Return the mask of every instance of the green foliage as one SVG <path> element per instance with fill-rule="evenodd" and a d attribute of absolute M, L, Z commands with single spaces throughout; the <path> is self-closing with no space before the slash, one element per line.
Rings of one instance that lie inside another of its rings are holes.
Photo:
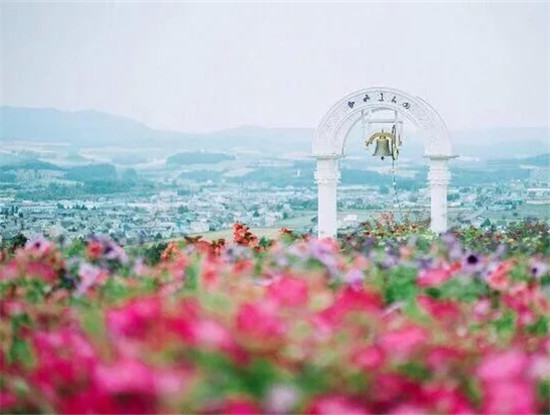
<path fill-rule="evenodd" d="M 415 268 L 402 266 L 398 266 L 390 270 L 389 274 L 385 272 L 382 272 L 379 278 L 381 278 L 385 296 L 385 301 L 390 304 L 400 301 L 410 301 L 416 297 L 418 291 L 416 284 L 417 271 Z"/>
<path fill-rule="evenodd" d="M 166 242 L 161 242 L 141 247 L 135 251 L 141 255 L 143 259 L 146 264 L 151 266 L 155 265 L 160 261 L 160 257 L 162 253 L 168 245 Z"/>
<path fill-rule="evenodd" d="M 111 181 L 113 181 L 117 179 L 116 169 L 114 165 L 104 163 L 102 164 L 93 164 L 73 167 L 68 170 L 65 176 L 67 179 L 84 182 Z"/>
<path fill-rule="evenodd" d="M 516 330 L 516 326 L 517 316 L 513 311 L 509 310 L 505 310 L 500 318 L 493 322 L 493 326 L 498 337 L 504 341 L 508 341 L 514 334 Z"/>

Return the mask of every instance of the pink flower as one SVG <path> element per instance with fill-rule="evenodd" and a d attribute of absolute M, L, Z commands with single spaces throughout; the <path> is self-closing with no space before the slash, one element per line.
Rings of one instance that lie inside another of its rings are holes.
<path fill-rule="evenodd" d="M 108 366 L 104 365 L 98 366 L 95 373 L 95 379 L 101 389 L 110 394 L 125 394 L 129 393 L 146 394 L 150 394 L 154 393 L 154 384 L 152 372 L 146 365 L 136 360 L 122 359 L 113 364 Z"/>
<path fill-rule="evenodd" d="M 97 357 L 94 350 L 83 334 L 71 328 L 64 328 L 59 330 L 50 332 L 36 332 L 32 337 L 37 365 L 33 369 L 30 379 L 33 386 L 46 396 L 49 400 L 53 401 L 58 393 L 73 394 L 80 392 L 83 385 L 88 386 L 90 382 L 90 376 L 97 362 Z"/>
<path fill-rule="evenodd" d="M 153 373 L 154 381 L 154 388 L 158 394 L 163 395 L 172 395 L 181 394 L 187 390 L 184 390 L 186 384 L 185 379 L 186 377 L 184 372 L 171 369 L 159 370 L 158 369 Z"/>
<path fill-rule="evenodd" d="M 429 384 L 423 388 L 423 398 L 431 410 L 427 411 L 428 413 L 459 414 L 463 415 L 475 413 L 474 409 L 468 400 L 468 399 L 456 386 L 451 383 L 442 385 L 438 384 Z"/>
<path fill-rule="evenodd" d="M 428 367 L 435 371 L 442 371 L 450 365 L 459 362 L 463 355 L 461 351 L 454 348 L 451 346 L 440 345 L 442 346 L 436 346 L 431 348 L 428 353 L 426 359 L 426 363 Z"/>
<path fill-rule="evenodd" d="M 513 261 L 506 261 L 497 265 L 495 269 L 491 272 L 487 278 L 487 283 L 492 289 L 500 291 L 506 290 L 510 285 L 510 280 L 509 273 L 514 263 Z"/>
<path fill-rule="evenodd" d="M 21 272 L 20 271 L 20 266 L 16 260 L 12 260 L 6 264 L 1 264 L 0 269 L 0 280 L 13 280 L 17 279 Z"/>
<path fill-rule="evenodd" d="M 92 259 L 97 259 L 103 254 L 104 248 L 103 250 L 103 245 L 97 240 L 89 240 L 86 247 L 86 252 L 89 258 Z"/>
<path fill-rule="evenodd" d="M 105 272 L 100 268 L 92 265 L 88 263 L 83 263 L 79 269 L 78 274 L 81 279 L 77 289 L 77 295 L 82 295 L 86 293 L 88 289 L 100 282 L 102 276 L 106 277 Z"/>
<path fill-rule="evenodd" d="M 417 284 L 421 287 L 435 287 L 441 285 L 452 277 L 451 273 L 448 269 L 440 268 L 425 270 L 420 273 L 417 279 Z"/>
<path fill-rule="evenodd" d="M 481 411 L 485 414 L 499 414 L 522 415 L 528 415 L 537 413 L 536 397 L 535 392 L 535 387 L 529 382 L 518 380 L 505 380 L 492 383 L 485 386 L 484 391 L 485 392 Z"/>
<path fill-rule="evenodd" d="M 285 330 L 285 326 L 280 318 L 277 316 L 275 308 L 268 303 L 260 304 L 245 303 L 241 305 L 236 318 L 236 322 L 238 330 L 245 334 L 254 338 L 259 341 L 274 338 L 282 335 Z"/>
<path fill-rule="evenodd" d="M 279 304 L 283 306 L 294 307 L 307 304 L 308 298 L 308 287 L 306 282 L 302 278 L 288 277 L 284 277 L 270 285 L 267 292 L 268 298 L 275 300 Z"/>
<path fill-rule="evenodd" d="M 488 298 L 484 298 L 477 301 L 474 306 L 473 309 L 474 316 L 479 319 L 481 319 L 489 314 L 491 310 L 491 302 Z"/>
<path fill-rule="evenodd" d="M 154 297 L 150 298 L 143 297 L 131 301 L 121 308 L 107 311 L 107 325 L 111 333 L 117 336 L 121 336 L 139 338 L 143 337 L 151 327 L 158 325 L 162 314 L 161 303 L 159 298 Z"/>
<path fill-rule="evenodd" d="M 294 409 L 298 402 L 300 397 L 300 392 L 296 387 L 282 384 L 276 384 L 269 389 L 266 401 L 266 412 L 272 414 L 281 414 L 296 413 L 295 409 Z"/>
<path fill-rule="evenodd" d="M 91 412 L 117 413 L 138 414 L 148 414 L 156 412 L 157 398 L 156 383 L 154 377 L 154 373 L 150 368 L 140 361 L 127 359 L 122 359 L 111 365 L 104 365 L 98 366 L 94 374 L 95 385 L 98 390 L 100 399 L 100 410 Z M 90 402 L 88 408 L 94 408 L 94 403 Z"/>
<path fill-rule="evenodd" d="M 316 398 L 306 409 L 305 413 L 313 415 L 334 415 L 338 414 L 355 415 L 366 415 L 370 412 L 357 403 L 353 402 L 350 398 L 340 395 L 330 395 Z"/>
<path fill-rule="evenodd" d="M 232 398 L 225 400 L 219 413 L 223 414 L 232 415 L 250 415 L 261 414 L 262 412 L 261 408 L 255 403 L 252 400 L 244 398 Z"/>
<path fill-rule="evenodd" d="M 55 248 L 54 244 L 53 244 L 42 236 L 38 236 L 26 242 L 25 246 L 25 250 L 31 253 L 36 254 L 40 256 L 46 256 L 53 252 Z"/>
<path fill-rule="evenodd" d="M 51 267 L 50 265 L 43 262 L 31 262 L 26 265 L 25 274 L 42 280 L 46 282 L 54 282 L 57 278 L 57 274 L 56 270 Z"/>
<path fill-rule="evenodd" d="M 429 339 L 429 335 L 426 330 L 418 326 L 410 325 L 410 326 L 400 329 L 388 332 L 382 335 L 379 341 L 380 346 L 389 357 L 398 359 L 407 358 L 420 346 L 426 343 Z"/>
<path fill-rule="evenodd" d="M 383 303 L 379 293 L 373 291 L 369 291 L 360 287 L 356 288 L 350 286 L 346 286 L 338 293 L 334 302 L 330 307 L 324 310 L 321 314 L 321 319 L 332 325 L 340 323 L 348 313 L 358 312 L 357 313 L 375 314 L 380 312 Z"/>
<path fill-rule="evenodd" d="M 0 304 L 0 317 L 11 317 L 19 314 L 23 314 L 26 310 L 26 305 L 23 301 L 15 300 L 3 300 Z"/>
<path fill-rule="evenodd" d="M 390 415 L 427 415 L 431 413 L 429 410 L 420 406 L 410 403 L 406 403 L 398 405 L 389 412 Z"/>
<path fill-rule="evenodd" d="M 364 278 L 363 272 L 360 269 L 356 268 L 352 268 L 348 271 L 347 271 L 343 278 L 343 280 L 345 283 L 350 285 L 354 287 L 358 287 L 362 285 Z"/>
<path fill-rule="evenodd" d="M 191 323 L 191 332 L 195 342 L 202 347 L 217 349 L 229 348 L 233 346 L 233 342 L 230 331 L 214 320 L 199 320 Z"/>
<path fill-rule="evenodd" d="M 16 395 L 10 392 L 4 391 L 0 391 L 0 407 L 1 413 L 9 413 L 10 409 L 14 409 L 17 405 L 18 400 L 17 399 Z"/>
<path fill-rule="evenodd" d="M 542 354 L 538 354 L 531 357 L 529 365 L 529 370 L 528 372 L 529 376 L 535 379 L 550 379 L 550 357 Z"/>
<path fill-rule="evenodd" d="M 367 371 L 372 370 L 378 369 L 384 365 L 386 357 L 383 351 L 380 347 L 374 346 L 368 346 L 361 349 L 355 353 L 352 357 L 352 363 L 357 366 Z"/>
<path fill-rule="evenodd" d="M 498 353 L 495 353 L 486 357 L 482 362 L 477 369 L 477 374 L 479 378 L 486 382 L 490 382 L 511 379 L 520 377 L 526 373 L 528 362 L 528 357 L 522 352 L 514 349 Z"/>
<path fill-rule="evenodd" d="M 447 322 L 454 322 L 459 319 L 460 315 L 460 310 L 457 304 L 449 300 L 437 300 L 431 297 L 427 296 L 419 296 L 417 300 L 421 308 L 429 314 L 433 319 L 437 320 L 441 320 Z"/>
<path fill-rule="evenodd" d="M 403 397 L 412 396 L 421 396 L 421 389 L 419 384 L 408 379 L 401 375 L 390 373 L 379 373 L 374 380 L 372 384 L 372 389 L 371 393 L 373 397 L 375 405 L 375 413 L 388 413 L 398 402 L 402 402 Z"/>

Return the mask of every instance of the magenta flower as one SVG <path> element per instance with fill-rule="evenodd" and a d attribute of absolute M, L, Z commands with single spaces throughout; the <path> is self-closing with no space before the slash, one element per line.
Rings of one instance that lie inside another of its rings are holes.
<path fill-rule="evenodd" d="M 308 289 L 307 284 L 303 279 L 294 277 L 283 277 L 270 285 L 267 292 L 267 296 L 281 306 L 294 307 L 306 304 L 308 299 Z"/>
<path fill-rule="evenodd" d="M 418 348 L 426 343 L 430 337 L 428 331 L 418 326 L 410 325 L 400 329 L 390 331 L 382 335 L 379 340 L 379 344 L 390 359 L 407 359 Z"/>
<path fill-rule="evenodd" d="M 422 271 L 417 278 L 417 282 L 419 286 L 424 287 L 436 287 L 441 285 L 452 277 L 451 273 L 448 269 L 444 268 L 436 268 Z"/>

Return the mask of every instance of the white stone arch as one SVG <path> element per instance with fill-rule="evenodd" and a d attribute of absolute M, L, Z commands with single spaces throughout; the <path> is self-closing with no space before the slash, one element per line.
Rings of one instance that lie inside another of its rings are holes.
<path fill-rule="evenodd" d="M 437 112 L 426 101 L 396 89 L 381 87 L 373 87 L 354 92 L 342 98 L 324 116 L 317 130 L 313 144 L 313 155 L 317 160 L 316 181 L 318 185 L 318 237 L 335 237 L 337 230 L 337 212 L 336 205 L 337 185 L 340 177 L 339 170 L 339 159 L 343 157 L 347 137 L 351 129 L 366 112 L 384 109 L 395 111 L 416 125 L 423 137 L 425 156 L 430 159 L 430 169 L 428 177 L 430 186 L 431 206 L 431 229 L 437 232 L 444 232 L 447 228 L 447 188 L 451 178 L 448 168 L 448 160 L 456 156 L 452 152 L 451 140 L 444 122 Z"/>

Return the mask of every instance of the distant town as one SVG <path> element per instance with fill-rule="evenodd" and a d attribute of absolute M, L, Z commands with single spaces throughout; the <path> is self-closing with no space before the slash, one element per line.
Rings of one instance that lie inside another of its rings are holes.
<path fill-rule="evenodd" d="M 0 221 L 3 238 L 11 238 L 20 232 L 28 238 L 36 234 L 73 239 L 83 238 L 96 233 L 107 234 L 124 243 L 130 244 L 181 237 L 185 235 L 206 234 L 230 228 L 233 223 L 239 221 L 255 228 L 274 229 L 287 226 L 303 233 L 315 231 L 317 194 L 311 164 L 306 171 L 299 161 L 297 166 L 271 166 L 273 176 L 251 180 L 233 177 L 212 180 L 195 173 L 191 178 L 163 181 L 136 179 L 130 183 L 120 181 L 121 190 L 110 189 L 105 193 L 95 188 L 114 186 L 112 181 L 59 182 L 64 180 L 50 170 L 35 169 L 28 165 L 3 171 L 4 178 L 9 171 L 17 177 L 13 183 L 2 182 L 2 196 L 0 200 Z M 476 225 L 489 224 L 500 226 L 512 221 L 529 217 L 548 220 L 550 207 L 549 167 L 531 166 L 525 179 L 512 179 L 506 182 L 489 183 L 472 181 L 471 185 L 452 185 L 449 192 L 450 224 L 456 226 L 467 223 Z M 390 177 L 385 177 L 387 184 L 351 184 L 355 170 L 342 171 L 342 183 L 338 198 L 340 228 L 351 228 L 366 220 L 374 220 L 383 212 L 393 211 L 398 219 L 406 216 L 421 219 L 427 216 L 429 209 L 429 196 L 427 188 L 412 180 L 402 178 L 407 188 L 399 188 L 399 177 L 395 190 L 389 182 Z M 294 180 L 279 182 L 276 178 L 278 169 L 282 178 L 294 169 Z M 307 174 L 309 185 L 298 180 L 302 174 Z M 73 196 L 63 186 L 70 186 Z"/>
<path fill-rule="evenodd" d="M 93 112 L 88 123 L 83 125 L 84 114 L 78 112 L 78 122 L 71 118 L 74 113 L 49 112 L 32 115 L 42 110 L 16 110 L 4 107 L 0 155 L 0 227 L 2 240 L 9 240 L 20 234 L 28 238 L 38 234 L 69 240 L 86 238 L 91 234 L 106 234 L 125 244 L 135 244 L 201 234 L 210 237 L 225 237 L 234 222 L 243 222 L 267 236 L 284 226 L 304 233 L 315 232 L 317 224 L 317 190 L 314 179 L 315 161 L 309 157 L 312 130 L 265 129 L 249 127 L 199 137 L 171 136 L 145 127 L 137 123 L 130 128 L 120 120 L 101 122 L 103 116 Z M 501 226 L 527 217 L 550 222 L 550 157 L 543 145 L 547 130 L 522 132 L 533 139 L 515 147 L 523 156 L 513 157 L 506 152 L 512 146 L 496 146 L 493 152 L 473 145 L 457 148 L 461 156 L 451 164 L 452 180 L 448 196 L 450 225 Z M 383 212 L 393 212 L 397 220 L 411 219 L 422 220 L 429 217 L 429 197 L 427 185 L 427 166 L 415 143 L 405 143 L 403 155 L 393 170 L 390 162 L 375 158 L 364 150 L 361 139 L 356 139 L 341 164 L 341 178 L 338 193 L 338 213 L 339 229 L 353 228 L 363 221 L 378 219 Z M 118 133 L 114 126 L 119 122 L 126 127 Z M 46 138 L 41 141 L 29 139 L 39 134 Z M 134 146 L 123 146 L 124 142 L 133 142 Z M 96 129 L 106 123 L 109 129 Z M 111 137 L 109 147 L 108 140 L 95 137 Z"/>

